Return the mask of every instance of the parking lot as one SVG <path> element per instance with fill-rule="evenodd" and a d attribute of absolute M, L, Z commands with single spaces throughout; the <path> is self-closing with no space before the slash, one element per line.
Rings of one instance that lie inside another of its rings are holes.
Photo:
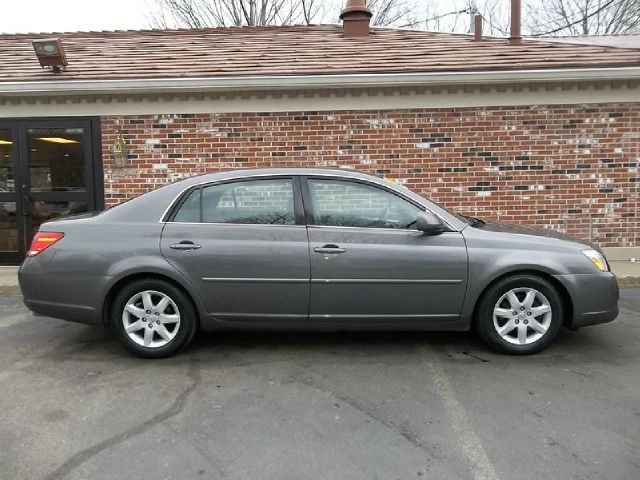
<path fill-rule="evenodd" d="M 640 289 L 623 289 L 620 318 L 613 323 L 565 333 L 551 348 L 533 357 L 514 357 L 491 354 L 471 333 L 381 333 L 371 334 L 230 333 L 201 335 L 185 353 L 168 360 L 145 361 L 130 356 L 102 330 L 30 315 L 17 295 L 0 296 L 0 477 L 4 479 L 59 478 L 282 479 L 625 479 L 640 478 Z"/>

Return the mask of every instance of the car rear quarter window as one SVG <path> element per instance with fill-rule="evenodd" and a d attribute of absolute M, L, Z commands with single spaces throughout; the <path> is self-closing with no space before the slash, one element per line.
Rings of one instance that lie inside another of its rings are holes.
<path fill-rule="evenodd" d="M 420 208 L 392 193 L 378 187 L 351 181 L 320 179 L 308 179 L 314 215 L 316 225 L 399 229 L 408 228 L 413 225 Z"/>
<path fill-rule="evenodd" d="M 295 225 L 293 182 L 291 178 L 273 179 L 243 181 L 207 186 L 193 192 L 185 201 L 175 215 L 174 222 L 190 222 L 197 217 L 200 222 L 200 208 L 202 208 L 201 222 L 210 223 L 255 224 Z M 202 195 L 201 203 L 199 195 Z"/>
<path fill-rule="evenodd" d="M 190 222 L 192 223 L 201 221 L 200 208 L 200 200 L 201 190 L 197 189 L 189 194 L 176 213 L 173 220 L 175 222 Z"/>

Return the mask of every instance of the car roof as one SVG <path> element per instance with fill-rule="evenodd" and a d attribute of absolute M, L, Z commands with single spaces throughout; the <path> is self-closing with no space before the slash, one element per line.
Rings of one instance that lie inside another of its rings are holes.
<path fill-rule="evenodd" d="M 292 167 L 274 167 L 270 168 L 238 169 L 198 175 L 185 178 L 175 183 L 187 184 L 191 185 L 228 179 L 231 179 L 260 176 L 279 175 L 332 175 L 348 178 L 357 178 L 378 181 L 376 182 L 384 181 L 383 178 L 351 169 L 333 168 L 314 168 Z"/>
<path fill-rule="evenodd" d="M 133 220 L 151 216 L 160 217 L 168 205 L 184 191 L 197 185 L 229 180 L 274 176 L 318 175 L 365 180 L 392 187 L 399 187 L 384 179 L 353 170 L 343 169 L 315 168 L 292 168 L 283 167 L 277 168 L 238 169 L 191 176 L 171 183 L 150 191 L 112 208 L 105 212 L 111 219 L 122 219 Z"/>
<path fill-rule="evenodd" d="M 192 176 L 169 184 L 141 195 L 104 212 L 99 221 L 120 221 L 141 222 L 153 219 L 158 222 L 163 218 L 170 207 L 181 194 L 194 186 L 228 180 L 243 179 L 276 176 L 325 176 L 346 179 L 362 180 L 384 186 L 400 192 L 418 203 L 423 205 L 428 204 L 430 209 L 447 219 L 448 223 L 454 226 L 462 227 L 462 223 L 439 206 L 430 202 L 416 193 L 409 190 L 401 184 L 379 177 L 349 169 L 321 168 L 280 167 L 273 168 L 239 169 Z"/>

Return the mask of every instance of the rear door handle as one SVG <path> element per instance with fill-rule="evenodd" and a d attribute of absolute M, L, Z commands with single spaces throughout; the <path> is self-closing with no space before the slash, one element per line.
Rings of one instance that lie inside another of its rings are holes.
<path fill-rule="evenodd" d="M 202 247 L 201 246 L 190 241 L 180 241 L 182 242 L 171 244 L 170 243 L 169 248 L 177 250 L 192 250 L 199 249 Z"/>
<path fill-rule="evenodd" d="M 314 252 L 318 253 L 327 254 L 336 254 L 345 253 L 347 249 L 345 249 L 333 244 L 327 244 L 322 247 L 318 247 L 314 248 Z"/>

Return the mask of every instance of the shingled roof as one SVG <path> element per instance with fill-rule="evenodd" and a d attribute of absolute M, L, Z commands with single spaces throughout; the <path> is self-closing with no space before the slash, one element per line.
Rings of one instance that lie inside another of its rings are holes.
<path fill-rule="evenodd" d="M 476 43 L 470 35 L 380 28 L 372 28 L 370 36 L 359 38 L 344 38 L 342 26 L 333 25 L 318 26 L 256 27 L 204 29 L 60 33 L 56 34 L 0 34 L 0 82 L 51 80 L 135 79 L 155 78 L 333 74 L 417 72 L 444 72 L 633 66 L 640 66 L 640 49 L 620 48 L 525 40 L 518 46 L 510 45 L 506 39 L 488 38 Z M 56 74 L 40 67 L 31 43 L 33 39 L 58 37 L 62 39 L 69 63 L 65 71 Z"/>

